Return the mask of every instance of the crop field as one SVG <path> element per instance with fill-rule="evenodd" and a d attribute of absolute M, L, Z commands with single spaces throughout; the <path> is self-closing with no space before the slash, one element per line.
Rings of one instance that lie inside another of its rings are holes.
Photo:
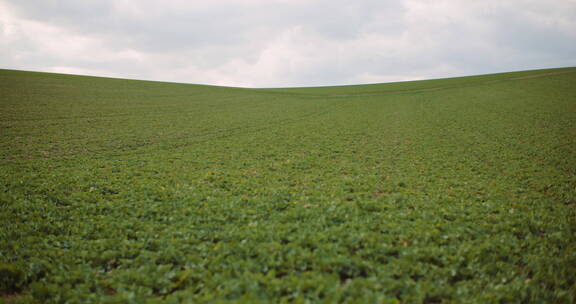
<path fill-rule="evenodd" d="M 550 303 L 576 303 L 576 67 L 413 82 L 352 86 L 280 89 L 248 89 L 0 70 L 0 300 L 9 303 Z"/>

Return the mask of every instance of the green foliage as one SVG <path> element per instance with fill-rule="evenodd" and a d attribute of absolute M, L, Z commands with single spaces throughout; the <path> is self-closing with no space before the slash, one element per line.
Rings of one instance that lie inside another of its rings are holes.
<path fill-rule="evenodd" d="M 20 288 L 23 282 L 24 275 L 22 271 L 13 265 L 0 265 L 0 291 L 4 293 L 17 292 Z"/>
<path fill-rule="evenodd" d="M 102 303 L 257 302 L 396 303 L 490 303 L 505 302 L 576 303 L 576 90 L 574 69 L 557 69 L 416 82 L 361 86 L 259 90 L 138 81 L 1 70 L 0 80 L 0 292 L 4 301 L 18 303 Z"/>

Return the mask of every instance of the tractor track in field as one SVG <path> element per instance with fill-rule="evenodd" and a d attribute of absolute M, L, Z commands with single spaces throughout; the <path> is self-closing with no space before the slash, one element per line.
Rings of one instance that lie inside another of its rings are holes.
<path fill-rule="evenodd" d="M 331 104 L 319 109 L 314 110 L 302 115 L 276 120 L 272 120 L 256 125 L 252 124 L 235 126 L 230 126 L 226 128 L 182 136 L 173 137 L 164 142 L 156 141 L 152 138 L 143 138 L 137 142 L 130 143 L 121 148 L 103 147 L 96 149 L 78 149 L 69 151 L 66 153 L 56 153 L 49 157 L 53 159 L 64 159 L 75 158 L 81 155 L 86 155 L 94 153 L 101 153 L 105 155 L 113 154 L 132 155 L 144 154 L 151 153 L 145 148 L 155 147 L 163 149 L 178 149 L 222 139 L 229 138 L 233 136 L 254 134 L 281 126 L 285 128 L 296 123 L 317 118 L 323 116 L 327 115 L 345 106 L 346 102 Z M 7 159 L 14 161 L 22 160 L 43 159 L 47 157 L 38 155 L 31 155 L 21 158 L 13 158 Z"/>

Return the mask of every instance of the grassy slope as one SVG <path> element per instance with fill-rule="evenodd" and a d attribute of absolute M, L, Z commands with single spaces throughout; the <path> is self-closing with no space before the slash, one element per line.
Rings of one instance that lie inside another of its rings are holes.
<path fill-rule="evenodd" d="M 13 301 L 50 300 L 105 301 L 219 300 L 276 300 L 306 299 L 327 301 L 494 302 L 501 300 L 575 302 L 576 234 L 576 74 L 563 69 L 403 83 L 342 87 L 254 90 L 11 71 L 0 71 L 0 220 L 0 257 L 4 298 Z"/>
<path fill-rule="evenodd" d="M 358 95 L 384 94 L 393 93 L 446 89 L 455 87 L 472 86 L 489 83 L 535 77 L 540 77 L 574 72 L 574 68 L 555 68 L 557 69 L 534 70 L 504 73 L 450 78 L 427 80 L 376 84 L 360 85 L 337 86 L 315 87 L 287 88 L 271 89 L 263 89 L 280 93 L 312 95 L 336 95 L 349 96 L 354 94 Z"/>

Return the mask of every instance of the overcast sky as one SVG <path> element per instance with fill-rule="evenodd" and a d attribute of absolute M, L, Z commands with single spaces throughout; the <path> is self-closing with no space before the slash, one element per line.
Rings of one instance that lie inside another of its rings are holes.
<path fill-rule="evenodd" d="M 0 68 L 222 85 L 250 87 L 275 87 L 354 84 L 424 79 L 552 67 L 576 66 L 576 0 L 307 0 L 6 0 L 0 0 Z"/>

